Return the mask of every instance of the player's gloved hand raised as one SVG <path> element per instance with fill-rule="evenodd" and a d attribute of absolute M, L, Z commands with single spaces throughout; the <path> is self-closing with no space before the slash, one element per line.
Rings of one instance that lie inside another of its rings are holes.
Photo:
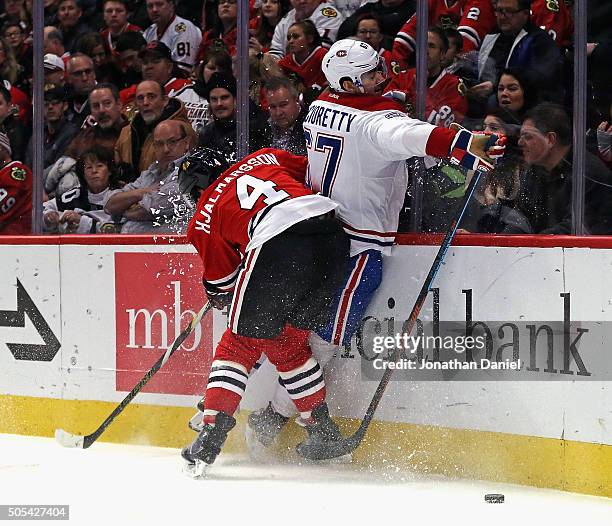
<path fill-rule="evenodd" d="M 450 128 L 458 131 L 451 145 L 449 156 L 451 162 L 467 169 L 489 171 L 493 169 L 503 156 L 505 152 L 506 142 L 506 137 L 501 134 L 490 134 L 482 132 L 472 132 L 453 122 Z"/>
<path fill-rule="evenodd" d="M 205 290 L 209 301 L 215 309 L 222 310 L 231 304 L 233 296 L 233 292 L 216 292 Z"/>

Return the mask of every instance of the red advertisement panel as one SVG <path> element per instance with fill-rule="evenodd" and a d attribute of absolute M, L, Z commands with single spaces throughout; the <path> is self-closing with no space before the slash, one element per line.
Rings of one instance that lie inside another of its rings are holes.
<path fill-rule="evenodd" d="M 194 254 L 130 253 L 115 253 L 116 342 L 116 390 L 121 391 L 130 391 L 168 348 L 200 309 L 206 300 L 201 282 L 201 264 L 198 256 Z M 142 390 L 144 392 L 169 394 L 200 395 L 204 393 L 209 369 L 212 358 L 212 315 L 210 311 L 192 334 Z"/>

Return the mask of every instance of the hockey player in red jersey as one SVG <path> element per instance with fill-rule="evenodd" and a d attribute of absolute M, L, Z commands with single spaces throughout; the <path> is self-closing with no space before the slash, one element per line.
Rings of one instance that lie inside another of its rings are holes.
<path fill-rule="evenodd" d="M 383 256 L 391 253 L 397 231 L 400 210 L 404 201 L 407 185 L 406 159 L 417 156 L 449 157 L 451 162 L 467 169 L 492 169 L 494 162 L 490 155 L 503 155 L 505 139 L 478 133 L 440 127 L 410 118 L 403 112 L 403 106 L 391 98 L 381 96 L 387 80 L 383 64 L 377 52 L 368 43 L 345 39 L 335 43 L 324 57 L 323 70 L 331 87 L 312 103 L 303 124 L 308 152 L 308 185 L 312 190 L 329 197 L 339 205 L 336 212 L 351 242 L 349 266 L 333 301 L 331 320 L 324 329 L 311 336 L 309 344 L 321 363 L 330 360 L 340 345 L 348 346 L 375 292 L 381 283 L 383 272 Z M 261 411 L 250 415 L 247 427 L 247 442 L 255 455 L 260 449 L 257 445 L 269 446 L 294 410 L 282 389 L 277 389 L 272 402 Z"/>
<path fill-rule="evenodd" d="M 443 30 L 435 26 L 428 31 L 427 90 L 425 120 L 433 124 L 445 127 L 449 127 L 453 122 L 461 123 L 467 111 L 466 88 L 462 80 L 444 69 L 442 65 L 445 54 L 449 46 L 448 39 Z M 392 93 L 409 106 L 408 114 L 414 116 L 413 109 L 416 103 L 416 69 L 413 68 L 394 77 L 386 89 L 387 93 Z"/>
<path fill-rule="evenodd" d="M 9 139 L 4 133 L 0 133 L 0 235 L 25 235 L 31 233 L 32 198 L 32 174 L 29 168 L 18 160 L 11 161 L 11 149 Z"/>
<path fill-rule="evenodd" d="M 483 37 L 495 27 L 495 17 L 491 0 L 429 0 L 428 20 L 430 25 L 438 25 L 444 27 L 455 27 L 463 37 L 463 52 L 475 51 L 480 47 Z M 398 63 L 401 70 L 407 69 L 412 55 L 416 49 L 416 31 L 417 23 L 415 14 L 402 27 L 394 40 L 392 52 L 392 60 Z"/>
<path fill-rule="evenodd" d="M 268 148 L 257 151 L 226 170 L 227 164 L 215 151 L 203 147 L 186 158 L 179 173 L 179 184 L 182 192 L 202 192 L 187 235 L 203 261 L 203 282 L 209 299 L 217 309 L 230 304 L 229 325 L 216 348 L 205 395 L 202 430 L 194 442 L 183 450 L 182 455 L 191 464 L 211 464 L 219 453 L 228 432 L 236 425 L 233 415 L 242 397 L 251 370 L 262 355 L 266 356 L 278 371 L 281 381 L 300 414 L 298 421 L 308 431 L 308 438 L 297 446 L 298 454 L 307 455 L 311 445 L 342 438 L 325 405 L 325 384 L 321 368 L 312 356 L 308 343 L 309 331 L 322 328 L 328 321 L 330 304 L 344 273 L 348 257 L 348 241 L 339 222 L 332 216 L 337 204 L 327 197 L 315 194 L 303 185 L 307 164 L 306 159 L 281 150 Z"/>

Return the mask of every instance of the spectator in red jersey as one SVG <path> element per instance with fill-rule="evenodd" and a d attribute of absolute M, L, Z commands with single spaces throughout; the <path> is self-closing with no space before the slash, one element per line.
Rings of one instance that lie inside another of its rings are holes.
<path fill-rule="evenodd" d="M 222 44 L 232 56 L 236 54 L 236 47 L 237 31 L 236 27 L 237 19 L 237 9 L 236 0 L 217 0 L 217 18 L 212 28 L 206 32 L 203 36 L 198 55 L 198 60 L 201 61 L 209 48 L 214 45 L 219 45 L 219 40 Z"/>
<path fill-rule="evenodd" d="M 71 53 L 75 51 L 76 41 L 80 35 L 93 31 L 92 29 L 82 18 L 83 13 L 78 0 L 59 0 L 58 5 L 57 17 L 58 21 L 58 28 L 62 33 L 64 45 Z"/>
<path fill-rule="evenodd" d="M 568 47 L 572 43 L 574 30 L 572 12 L 565 3 L 565 0 L 532 0 L 531 5 L 531 16 L 533 24 L 546 31 L 560 48 Z"/>
<path fill-rule="evenodd" d="M 192 83 L 189 79 L 179 78 L 175 75 L 181 73 L 179 69 L 175 67 L 175 63 L 173 62 L 170 49 L 162 42 L 158 41 L 149 42 L 138 54 L 142 64 L 142 76 L 143 80 L 151 80 L 157 82 L 163 86 L 167 95 L 172 98 L 181 88 Z M 130 113 L 128 106 L 132 106 L 136 91 L 136 84 L 127 89 L 122 90 L 120 94 L 123 105 L 127 112 Z"/>
<path fill-rule="evenodd" d="M 115 48 L 120 35 L 127 32 L 143 32 L 139 26 L 128 23 L 128 12 L 126 0 L 105 0 L 103 4 L 103 12 L 104 22 L 106 26 L 100 33 L 103 39 L 105 48 L 109 54 L 115 54 Z"/>
<path fill-rule="evenodd" d="M 328 50 L 322 47 L 321 42 L 321 38 L 317 29 L 313 22 L 309 20 L 304 20 L 290 25 L 287 35 L 287 54 L 277 63 L 285 74 L 289 74 L 294 73 L 302 79 L 306 88 L 322 89 L 327 85 L 327 81 L 322 71 L 321 66 L 324 57 Z"/>
<path fill-rule="evenodd" d="M 384 61 L 388 71 L 396 74 L 400 71 L 394 71 L 393 64 L 391 58 L 391 51 L 382 47 L 385 37 L 383 33 L 380 20 L 377 16 L 370 14 L 365 14 L 360 16 L 357 22 L 356 31 L 354 35 L 356 39 L 367 43 L 376 50 Z"/>
<path fill-rule="evenodd" d="M 377 1 L 365 3 L 343 22 L 338 32 L 337 40 L 347 38 L 356 33 L 358 21 L 365 15 L 371 15 L 378 18 L 384 38 L 383 44 L 390 49 L 393 40 L 404 23 L 415 13 L 416 5 L 416 0 L 377 0 Z"/>
<path fill-rule="evenodd" d="M 9 138 L 12 154 L 15 158 L 25 160 L 25 156 L 28 139 L 28 132 L 24 124 L 15 117 L 18 112 L 17 107 L 13 105 L 10 91 L 0 83 L 0 131 L 6 134 Z"/>
<path fill-rule="evenodd" d="M 461 79 L 447 72 L 442 66 L 444 56 L 448 48 L 448 40 L 442 28 L 435 26 L 428 30 L 427 83 L 426 107 L 424 120 L 438 126 L 448 127 L 454 122 L 461 123 L 467 111 L 468 106 L 465 96 L 467 90 Z M 395 96 L 399 95 L 408 105 L 408 113 L 414 115 L 414 106 L 416 102 L 416 69 L 413 68 L 396 76 L 387 87 L 386 91 Z"/>
<path fill-rule="evenodd" d="M 482 38 L 495 27 L 495 19 L 491 0 L 429 0 L 428 9 L 429 19 L 429 25 L 455 25 L 463 38 L 463 48 L 465 52 L 476 50 L 481 46 Z M 416 30 L 417 24 L 416 15 L 413 15 L 400 30 L 395 38 L 393 45 L 393 60 L 397 62 L 402 70 L 407 69 L 416 49 Z"/>
<path fill-rule="evenodd" d="M 251 19 L 249 27 L 251 35 L 249 43 L 249 46 L 257 52 L 267 52 L 271 44 L 274 32 L 276 26 L 289 10 L 290 6 L 288 0 L 263 0 L 259 8 L 259 14 L 255 17 Z"/>
<path fill-rule="evenodd" d="M 9 139 L 4 133 L 0 133 L 0 235 L 25 235 L 31 233 L 32 197 L 32 175 L 30 169 L 23 163 L 17 160 L 12 160 L 12 153 Z"/>

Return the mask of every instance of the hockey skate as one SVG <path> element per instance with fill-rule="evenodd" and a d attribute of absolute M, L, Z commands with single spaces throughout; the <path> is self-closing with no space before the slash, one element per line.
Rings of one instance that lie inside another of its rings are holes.
<path fill-rule="evenodd" d="M 260 462 L 265 462 L 275 459 L 271 452 L 271 448 L 274 444 L 281 430 L 285 426 L 289 419 L 274 410 L 271 401 L 267 407 L 259 411 L 254 412 L 249 415 L 245 431 L 245 436 L 247 445 L 251 458 Z"/>
<path fill-rule="evenodd" d="M 195 478 L 199 478 L 204 476 L 208 467 L 213 463 L 219 454 L 229 432 L 235 425 L 236 421 L 233 417 L 220 411 L 216 416 L 214 426 L 207 424 L 204 425 L 201 432 L 191 445 L 184 448 L 181 453 L 182 457 L 188 462 L 185 468 L 186 473 Z"/>
<path fill-rule="evenodd" d="M 326 403 L 324 402 L 312 411 L 310 422 L 298 419 L 298 423 L 304 427 L 308 434 L 308 438 L 296 446 L 296 450 L 299 455 L 308 460 L 315 461 L 319 461 L 327 458 L 327 456 L 320 456 L 316 453 L 325 448 L 326 444 L 332 445 L 343 438 L 336 424 L 329 415 L 329 411 Z M 345 455 L 333 460 L 336 462 L 351 462 L 352 455 Z"/>

